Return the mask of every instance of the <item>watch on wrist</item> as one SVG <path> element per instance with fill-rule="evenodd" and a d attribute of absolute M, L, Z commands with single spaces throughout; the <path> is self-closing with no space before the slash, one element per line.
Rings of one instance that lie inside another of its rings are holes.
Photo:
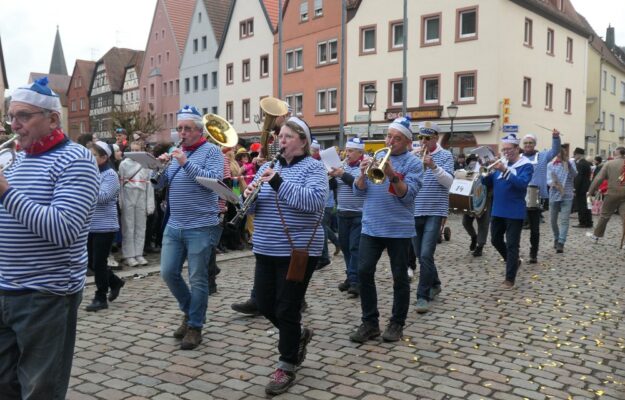
<path fill-rule="evenodd" d="M 395 184 L 397 184 L 400 180 L 398 176 L 396 175 L 394 175 L 389 179 L 390 183 Z"/>

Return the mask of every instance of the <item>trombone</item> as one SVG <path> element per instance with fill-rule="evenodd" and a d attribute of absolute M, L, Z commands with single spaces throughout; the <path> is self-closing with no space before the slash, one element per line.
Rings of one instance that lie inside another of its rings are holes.
<path fill-rule="evenodd" d="M 366 171 L 366 175 L 371 182 L 375 184 L 382 184 L 385 180 L 386 176 L 384 172 L 385 165 L 390 157 L 391 151 L 390 147 L 385 147 L 378 150 L 373 154 L 373 158 Z M 384 151 L 387 153 L 379 160 L 375 157 L 380 153 Z"/>
<path fill-rule="evenodd" d="M 15 162 L 16 156 L 15 150 L 12 147 L 13 143 L 19 138 L 18 134 L 16 134 L 8 140 L 0 145 L 0 173 L 7 169 Z"/>

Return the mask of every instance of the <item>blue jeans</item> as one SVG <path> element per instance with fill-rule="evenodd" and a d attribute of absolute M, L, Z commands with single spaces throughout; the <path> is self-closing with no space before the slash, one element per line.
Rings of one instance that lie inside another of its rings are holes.
<path fill-rule="evenodd" d="M 42 399 L 65 400 L 70 377 L 76 333 L 77 311 L 82 298 L 82 292 L 65 296 L 54 295 L 40 292 L 33 292 L 17 295 L 0 295 L 0 397 L 4 400 L 33 400 Z"/>
<path fill-rule="evenodd" d="M 362 216 L 346 217 L 339 215 L 338 219 L 339 237 L 340 245 L 345 261 L 347 278 L 350 284 L 357 285 L 359 281 L 358 277 L 359 255 L 359 248 L 361 232 L 361 222 Z"/>
<path fill-rule="evenodd" d="M 569 222 L 573 201 L 572 199 L 568 200 L 556 201 L 550 203 L 550 216 L 553 235 L 555 240 L 562 244 L 566 243 L 567 233 L 568 235 Z"/>
<path fill-rule="evenodd" d="M 498 252 L 506 262 L 506 280 L 514 283 L 518 269 L 519 261 L 519 250 L 521 233 L 523 224 L 523 220 L 506 218 L 491 216 L 491 242 Z"/>
<path fill-rule="evenodd" d="M 417 291 L 417 299 L 423 298 L 429 301 L 433 300 L 430 296 L 430 289 L 441 285 L 436 267 L 434 261 L 434 254 L 440 233 L 440 229 L 443 217 L 439 216 L 421 216 L 415 218 L 416 235 L 412 240 L 412 242 L 416 256 L 419 261 L 420 273 Z"/>
<path fill-rule="evenodd" d="M 189 229 L 174 229 L 169 226 L 165 227 L 161 255 L 161 276 L 178 302 L 180 310 L 184 312 L 189 318 L 188 325 L 194 328 L 202 328 L 205 321 L 208 298 L 208 267 L 211 255 L 221 235 L 222 227 L 218 225 Z M 182 267 L 186 258 L 188 261 L 189 287 L 182 276 Z"/>
<path fill-rule="evenodd" d="M 393 278 L 393 301 L 391 321 L 403 326 L 408 312 L 410 297 L 410 289 L 407 268 L 409 254 L 410 238 L 395 238 L 373 237 L 362 233 L 359 246 L 360 252 L 359 277 L 361 289 L 360 293 L 362 313 L 362 322 L 368 326 L 379 327 L 379 314 L 377 306 L 377 292 L 375 282 L 376 265 L 386 247 L 389 256 Z"/>

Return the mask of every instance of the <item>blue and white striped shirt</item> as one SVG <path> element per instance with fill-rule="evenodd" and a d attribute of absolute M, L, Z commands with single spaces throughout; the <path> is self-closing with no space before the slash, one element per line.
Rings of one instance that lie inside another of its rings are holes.
<path fill-rule="evenodd" d="M 322 163 L 309 156 L 302 158 L 296 158 L 291 165 L 276 164 L 275 169 L 282 179 L 277 195 L 280 208 L 293 243 L 296 249 L 306 249 L 311 238 L 314 230 L 324 211 L 329 188 L 326 169 Z M 276 206 L 276 193 L 270 184 L 263 184 L 255 205 L 253 248 L 254 253 L 272 256 L 290 256 L 291 248 Z M 320 256 L 322 251 L 324 237 L 323 228 L 319 225 L 310 246 L 309 251 L 309 256 Z M 269 163 L 265 163 L 256 174 L 255 181 L 268 168 Z"/>
<path fill-rule="evenodd" d="M 119 223 L 117 209 L 117 204 L 120 188 L 119 178 L 116 172 L 108 165 L 100 169 L 100 187 L 96 206 L 91 223 L 90 232 L 98 233 L 111 232 L 115 232 L 119 230 Z"/>
<path fill-rule="evenodd" d="M 39 155 L 27 155 L 22 152 L 17 155 L 16 163 L 3 172 L 11 187 L 0 199 L 0 288 L 4 290 L 20 290 L 29 289 L 61 295 L 74 294 L 84 287 L 87 262 L 87 236 L 99 188 L 98 170 L 94 158 L 89 150 L 79 145 L 67 142 Z"/>
<path fill-rule="evenodd" d="M 181 168 L 176 159 L 173 159 L 163 178 L 157 187 L 163 187 L 172 177 L 174 181 L 170 182 L 168 199 L 170 211 L 170 215 L 167 225 L 175 229 L 189 229 L 219 225 L 219 216 L 218 197 L 216 193 L 197 183 L 196 178 L 201 177 L 223 180 L 224 158 L 222 153 L 216 145 L 207 142 L 202 145 L 192 152 L 185 152 L 188 158 L 186 164 Z"/>
<path fill-rule="evenodd" d="M 364 201 L 364 196 L 355 196 L 353 189 L 353 185 L 348 185 L 342 178 L 337 178 L 337 193 L 338 203 L 337 210 L 339 211 L 362 212 Z M 360 170 L 359 163 L 352 167 L 347 162 L 343 164 L 344 173 L 352 176 L 356 180 L 360 175 Z"/>
<path fill-rule="evenodd" d="M 423 184 L 423 163 L 414 155 L 408 152 L 398 155 L 391 155 L 390 158 L 394 171 L 403 175 L 404 181 L 408 188 L 406 194 L 401 198 L 389 192 L 390 183 L 387 177 L 382 184 L 373 184 L 366 177 L 365 181 L 366 185 L 364 190 L 358 189 L 355 181 L 353 186 L 355 194 L 364 198 L 362 225 L 362 233 L 374 237 L 403 238 L 410 238 L 416 235 L 413 213 L 414 213 L 414 201 Z"/>
<path fill-rule="evenodd" d="M 454 162 L 453 155 L 448 151 L 437 145 L 436 150 L 430 154 L 437 167 L 436 171 L 425 167 L 422 189 L 418 193 L 415 199 L 414 217 L 425 216 L 438 216 L 447 217 L 449 212 L 449 187 L 440 183 L 437 175 L 446 173 L 453 182 L 454 166 Z"/>
<path fill-rule="evenodd" d="M 552 202 L 567 200 L 572 200 L 574 196 L 574 192 L 573 187 L 574 179 L 577 174 L 575 162 L 571 160 L 567 160 L 568 164 L 568 169 L 564 169 L 563 162 L 556 164 L 552 161 L 547 165 L 547 184 L 551 187 L 549 193 L 549 201 Z M 554 186 L 554 175 L 557 182 L 563 187 L 563 194 Z"/>
<path fill-rule="evenodd" d="M 540 198 L 543 199 L 549 198 L 549 195 L 547 185 L 547 164 L 558 155 L 561 147 L 561 140 L 559 136 L 552 138 L 552 148 L 549 150 L 544 150 L 538 153 L 538 152 L 530 156 L 522 155 L 527 158 L 534 167 L 534 173 L 530 185 L 538 186 Z"/>

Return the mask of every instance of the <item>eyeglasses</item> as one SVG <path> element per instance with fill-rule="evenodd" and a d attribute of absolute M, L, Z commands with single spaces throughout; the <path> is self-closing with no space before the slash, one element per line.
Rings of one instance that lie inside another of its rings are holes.
<path fill-rule="evenodd" d="M 509 148 L 502 148 L 502 152 L 513 152 L 517 150 L 517 148 L 515 147 L 511 147 Z"/>
<path fill-rule="evenodd" d="M 423 140 L 428 141 L 431 139 L 431 136 L 421 135 L 417 135 L 417 139 L 419 140 Z"/>
<path fill-rule="evenodd" d="M 28 122 L 34 115 L 39 114 L 43 114 L 47 113 L 44 111 L 40 111 L 28 112 L 20 111 L 15 114 L 8 114 L 9 123 L 10 122 L 14 122 L 12 121 L 17 120 L 20 124 L 24 124 Z"/>
<path fill-rule="evenodd" d="M 535 143 L 530 141 L 526 141 L 528 142 L 524 142 L 524 145 L 535 145 Z"/>
<path fill-rule="evenodd" d="M 177 132 L 181 132 L 183 131 L 189 133 L 187 132 L 192 132 L 195 128 L 196 127 L 184 126 L 180 126 L 176 127 L 176 129 Z"/>

